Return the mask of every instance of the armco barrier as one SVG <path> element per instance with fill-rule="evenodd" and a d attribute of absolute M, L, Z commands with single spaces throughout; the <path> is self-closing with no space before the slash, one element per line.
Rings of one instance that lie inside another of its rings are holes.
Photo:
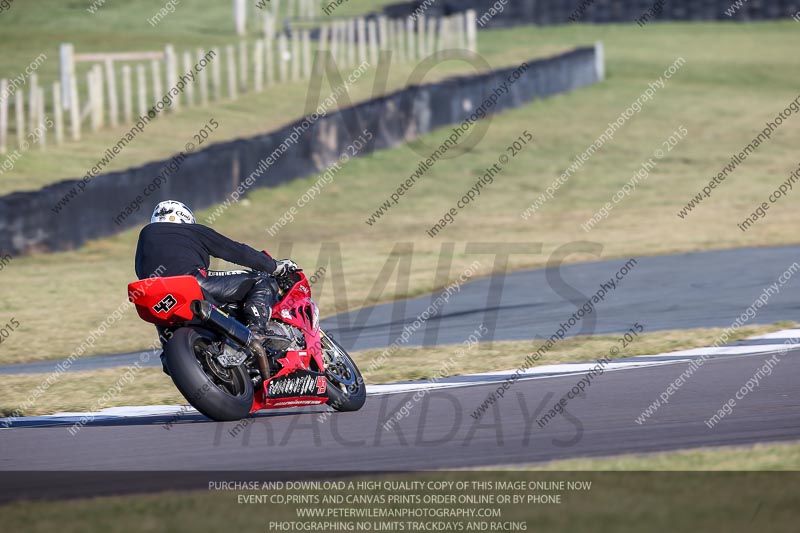
<path fill-rule="evenodd" d="M 118 225 L 114 220 L 153 180 L 169 160 L 96 177 L 58 213 L 51 208 L 78 184 L 78 180 L 63 181 L 32 192 L 17 192 L 0 198 L 0 253 L 19 254 L 67 250 L 80 246 L 88 240 L 108 236 L 125 229 L 146 223 L 156 202 L 170 198 L 180 199 L 197 210 L 223 202 L 288 136 L 302 120 L 267 134 L 218 144 L 186 156 L 179 167 L 139 210 Z M 335 161 L 346 147 L 366 128 L 374 134 L 372 141 L 360 154 L 396 146 L 441 127 L 462 122 L 499 86 L 515 71 L 514 67 L 478 75 L 450 78 L 437 83 L 409 87 L 321 117 L 257 181 L 253 187 L 275 186 L 294 179 L 320 172 Z M 598 46 L 577 49 L 558 56 L 528 62 L 528 68 L 493 109 L 492 113 L 520 106 L 535 99 L 569 91 L 595 82 L 602 78 L 602 50 Z"/>
<path fill-rule="evenodd" d="M 479 19 L 486 13 L 493 15 L 484 19 L 483 28 L 531 24 L 543 25 L 552 24 L 566 24 L 572 22 L 570 15 L 578 22 L 601 23 L 635 22 L 646 12 L 653 14 L 646 22 L 660 21 L 761 20 L 791 17 L 800 12 L 800 0 L 745 0 L 729 15 L 725 13 L 735 6 L 737 0 L 437 0 L 433 1 L 415 0 L 386 6 L 383 11 L 388 17 L 399 18 L 412 15 L 418 9 L 427 16 L 436 17 L 474 9 Z"/>

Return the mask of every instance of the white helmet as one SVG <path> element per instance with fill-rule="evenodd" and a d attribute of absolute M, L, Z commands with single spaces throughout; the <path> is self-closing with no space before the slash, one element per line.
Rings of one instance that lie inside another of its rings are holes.
<path fill-rule="evenodd" d="M 191 210 L 184 204 L 180 202 L 172 200 L 161 202 L 156 206 L 151 218 L 151 223 L 162 222 L 196 224 L 196 220 Z"/>

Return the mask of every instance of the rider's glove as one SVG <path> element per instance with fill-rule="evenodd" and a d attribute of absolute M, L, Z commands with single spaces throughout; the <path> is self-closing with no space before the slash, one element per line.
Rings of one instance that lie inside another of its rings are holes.
<path fill-rule="evenodd" d="M 289 259 L 276 260 L 276 268 L 274 272 L 273 271 L 273 276 L 277 277 L 282 276 L 290 272 L 293 272 L 299 270 L 298 265 L 293 261 Z"/>

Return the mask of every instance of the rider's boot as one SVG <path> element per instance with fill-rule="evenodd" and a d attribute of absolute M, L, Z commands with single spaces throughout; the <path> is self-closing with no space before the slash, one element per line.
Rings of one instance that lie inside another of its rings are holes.
<path fill-rule="evenodd" d="M 273 287 L 268 276 L 263 274 L 248 293 L 244 311 L 247 318 L 248 327 L 253 333 L 253 339 L 250 343 L 255 343 L 275 351 L 285 351 L 291 344 L 291 340 L 281 335 L 272 334 L 267 331 L 267 324 L 271 317 L 271 306 L 276 300 L 277 296 L 273 291 Z"/>

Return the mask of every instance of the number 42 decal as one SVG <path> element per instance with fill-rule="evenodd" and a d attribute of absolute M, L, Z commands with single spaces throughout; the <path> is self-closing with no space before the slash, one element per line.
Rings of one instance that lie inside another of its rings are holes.
<path fill-rule="evenodd" d="M 151 308 L 157 313 L 168 313 L 177 303 L 177 302 L 173 295 L 169 294 L 162 299 L 159 303 Z"/>

